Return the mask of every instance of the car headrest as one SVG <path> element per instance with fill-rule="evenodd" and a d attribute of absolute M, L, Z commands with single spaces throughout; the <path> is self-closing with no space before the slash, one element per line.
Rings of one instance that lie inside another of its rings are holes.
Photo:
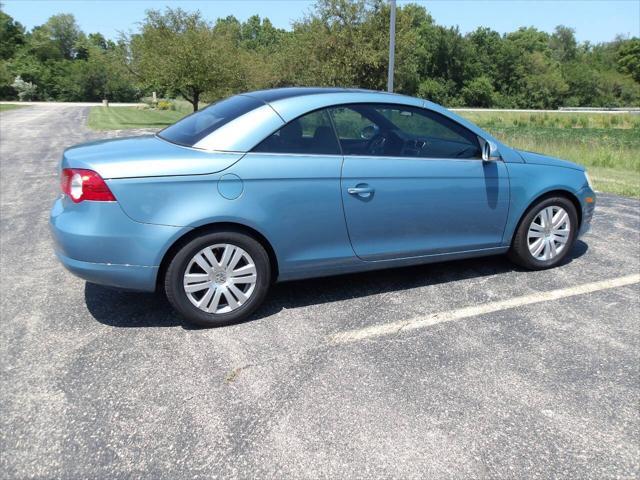
<path fill-rule="evenodd" d="M 330 141 L 334 144 L 334 135 L 330 127 L 326 126 L 320 126 L 315 129 L 313 140 L 317 142 L 323 142 Z"/>
<path fill-rule="evenodd" d="M 294 120 L 285 126 L 280 130 L 280 138 L 281 142 L 288 144 L 298 144 L 302 137 L 302 128 L 298 120 Z"/>

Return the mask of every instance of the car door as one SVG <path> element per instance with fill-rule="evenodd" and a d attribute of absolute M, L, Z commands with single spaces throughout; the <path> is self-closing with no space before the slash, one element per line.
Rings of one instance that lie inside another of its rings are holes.
<path fill-rule="evenodd" d="M 480 140 L 475 134 L 456 122 L 433 111 L 409 106 L 378 104 L 355 104 L 332 108 L 331 113 L 344 156 L 341 181 L 341 191 L 349 236 L 356 255 L 365 260 L 379 260 L 485 249 L 500 246 L 508 213 L 509 193 L 508 171 L 502 161 L 482 162 Z"/>
<path fill-rule="evenodd" d="M 310 272 L 321 273 L 335 265 L 353 258 L 353 251 L 349 241 L 345 223 L 340 188 L 340 176 L 343 159 L 328 112 L 317 109 L 291 121 L 259 143 L 235 165 L 227 171 L 241 178 L 244 184 L 244 191 L 240 197 L 224 205 L 224 214 L 248 221 L 269 239 L 277 255 L 280 279 L 287 279 L 308 276 Z"/>

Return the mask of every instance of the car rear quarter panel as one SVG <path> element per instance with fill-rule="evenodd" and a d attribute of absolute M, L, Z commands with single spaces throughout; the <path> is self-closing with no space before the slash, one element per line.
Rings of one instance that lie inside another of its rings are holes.
<path fill-rule="evenodd" d="M 76 204 L 64 195 L 54 203 L 50 216 L 55 250 L 66 257 L 84 262 L 110 264 L 146 266 L 159 266 L 161 258 L 160 253 L 166 244 L 175 241 L 181 233 L 182 229 L 175 227 L 136 222 L 126 215 L 119 204 L 115 202 L 104 202 L 84 201 Z"/>
<path fill-rule="evenodd" d="M 281 279 L 298 277 L 304 270 L 329 269 L 335 264 L 343 264 L 354 257 L 348 238 L 341 202 L 340 181 L 341 156 L 274 155 L 250 153 L 223 174 L 177 177 L 117 179 L 106 182 L 128 215 L 137 222 L 183 227 L 189 229 L 222 222 L 236 223 L 253 229 L 268 239 L 276 253 Z M 227 190 L 224 182 L 233 182 L 233 188 L 227 189 L 238 191 L 238 177 L 243 181 L 239 196 L 233 199 L 224 198 L 219 192 Z"/>

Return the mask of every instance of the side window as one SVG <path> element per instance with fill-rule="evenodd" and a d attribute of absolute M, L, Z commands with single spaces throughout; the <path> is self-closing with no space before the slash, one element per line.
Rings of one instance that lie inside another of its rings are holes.
<path fill-rule="evenodd" d="M 429 110 L 407 106 L 380 104 L 353 104 L 331 109 L 341 146 L 345 155 L 397 156 L 408 157 L 437 158 L 481 158 L 481 151 L 478 139 L 475 134 L 456 122 Z"/>
<path fill-rule="evenodd" d="M 352 108 L 346 107 L 334 107 L 331 111 L 338 136 L 340 140 L 357 140 L 362 139 L 367 136 L 369 132 L 377 127 L 371 120 Z"/>
<path fill-rule="evenodd" d="M 277 153 L 318 154 L 340 154 L 339 146 L 332 127 L 327 110 L 319 110 L 307 114 L 292 121 L 265 139 L 252 150 L 254 152 Z"/>

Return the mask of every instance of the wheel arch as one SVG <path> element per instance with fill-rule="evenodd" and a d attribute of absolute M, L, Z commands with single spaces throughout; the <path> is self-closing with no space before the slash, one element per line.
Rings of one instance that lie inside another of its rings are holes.
<path fill-rule="evenodd" d="M 520 215 L 517 223 L 511 234 L 511 238 L 509 240 L 509 245 L 512 245 L 515 236 L 524 218 L 530 211 L 533 208 L 540 202 L 552 197 L 563 197 L 571 201 L 575 208 L 578 218 L 578 232 L 582 224 L 582 206 L 579 199 L 576 194 L 569 190 L 565 189 L 555 189 L 541 193 L 530 202 Z"/>
<path fill-rule="evenodd" d="M 260 243 L 266 251 L 271 265 L 271 282 L 275 281 L 278 277 L 279 273 L 279 268 L 276 253 L 268 239 L 260 232 L 255 229 L 243 224 L 234 222 L 215 222 L 198 226 L 188 231 L 174 241 L 164 254 L 160 263 L 156 281 L 156 290 L 163 288 L 165 275 L 170 261 L 181 248 L 193 239 L 204 234 L 223 231 L 230 231 L 244 234 L 251 237 Z"/>

